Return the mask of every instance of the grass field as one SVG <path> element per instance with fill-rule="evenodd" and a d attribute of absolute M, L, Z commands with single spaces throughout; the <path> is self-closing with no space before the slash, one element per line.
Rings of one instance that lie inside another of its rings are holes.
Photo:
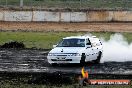
<path fill-rule="evenodd" d="M 70 36 L 79 35 L 88 34 L 85 32 L 86 33 L 82 32 L 19 32 L 21 31 L 17 32 L 13 32 L 9 31 L 7 32 L 0 32 L 0 45 L 4 44 L 5 43 L 13 41 L 22 42 L 25 44 L 26 48 L 33 48 L 31 47 L 41 48 L 48 49 L 53 47 L 51 46 L 58 43 L 56 42 L 59 42 L 63 37 Z M 106 40 L 109 40 L 111 35 L 115 34 L 116 33 L 108 32 L 91 32 L 91 34 L 96 35 L 98 37 L 102 37 Z M 131 43 L 132 41 L 132 33 L 122 33 L 122 34 L 126 39 L 128 43 Z"/>
<path fill-rule="evenodd" d="M 119 9 L 131 9 L 132 7 L 132 1 L 130 0 L 23 0 L 24 2 L 24 6 L 37 6 L 37 7 L 41 6 L 42 9 L 42 7 L 49 8 L 54 8 L 52 7 L 57 8 L 104 8 L 108 9 L 106 8 Z M 19 6 L 20 0 L 0 0 L 0 5 L 4 5 L 11 6 L 9 5 L 15 6 Z"/>

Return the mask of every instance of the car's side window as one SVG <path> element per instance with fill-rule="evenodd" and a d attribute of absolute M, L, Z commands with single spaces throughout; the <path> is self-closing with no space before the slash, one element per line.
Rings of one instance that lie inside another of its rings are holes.
<path fill-rule="evenodd" d="M 86 45 L 91 45 L 91 43 L 89 39 L 86 39 Z"/>

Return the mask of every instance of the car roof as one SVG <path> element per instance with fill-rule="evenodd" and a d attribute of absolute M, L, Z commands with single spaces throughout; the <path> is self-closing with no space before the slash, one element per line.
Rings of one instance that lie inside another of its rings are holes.
<path fill-rule="evenodd" d="M 80 39 L 92 38 L 96 38 L 96 36 L 69 36 L 71 37 L 66 37 L 62 39 L 71 39 L 75 38 Z"/>

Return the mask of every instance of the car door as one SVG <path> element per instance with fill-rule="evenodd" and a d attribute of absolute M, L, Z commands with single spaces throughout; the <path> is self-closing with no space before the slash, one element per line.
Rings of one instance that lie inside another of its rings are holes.
<path fill-rule="evenodd" d="M 92 54 L 93 52 L 92 60 L 96 60 L 98 55 L 99 50 L 99 46 L 96 40 L 92 39 L 94 40 L 90 40 L 92 41 L 91 46 L 92 44 Z"/>
<path fill-rule="evenodd" d="M 94 57 L 93 56 L 92 54 L 93 54 L 91 42 L 90 41 L 88 37 L 86 40 L 86 50 L 85 55 L 86 53 L 86 57 L 85 61 L 92 61 L 90 60 Z"/>

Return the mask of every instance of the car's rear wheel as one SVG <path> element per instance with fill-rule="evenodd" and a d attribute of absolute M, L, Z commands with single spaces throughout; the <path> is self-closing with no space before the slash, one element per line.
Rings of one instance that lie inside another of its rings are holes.
<path fill-rule="evenodd" d="M 96 60 L 94 60 L 94 63 L 98 64 L 99 63 L 100 63 L 101 58 L 102 54 L 101 50 L 98 55 Z"/>

